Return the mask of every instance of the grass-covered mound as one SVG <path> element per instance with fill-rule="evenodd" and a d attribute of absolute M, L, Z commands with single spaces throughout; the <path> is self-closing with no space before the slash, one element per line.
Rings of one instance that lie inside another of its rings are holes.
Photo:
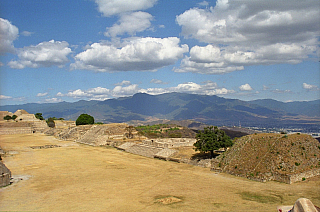
<path fill-rule="evenodd" d="M 215 168 L 231 174 L 261 181 L 276 180 L 283 181 L 278 177 L 288 176 L 313 170 L 319 170 L 320 166 L 320 143 L 315 139 L 308 135 L 302 134 L 294 134 L 290 135 L 282 134 L 258 134 L 256 135 L 248 135 L 235 140 L 234 144 L 228 151 L 221 155 L 215 160 L 214 167 Z"/>
<path fill-rule="evenodd" d="M 174 124 L 156 124 L 154 125 L 147 125 L 135 127 L 135 128 L 140 134 L 149 138 L 195 138 L 196 133 L 192 130 L 187 128 L 188 127 L 184 127 Z"/>

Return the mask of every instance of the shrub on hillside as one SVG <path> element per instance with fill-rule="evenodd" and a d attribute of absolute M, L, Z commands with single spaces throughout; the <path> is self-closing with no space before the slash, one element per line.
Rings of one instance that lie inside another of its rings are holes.
<path fill-rule="evenodd" d="M 37 113 L 36 112 L 35 117 L 40 120 L 44 120 L 43 115 L 42 117 L 42 113 Z"/>

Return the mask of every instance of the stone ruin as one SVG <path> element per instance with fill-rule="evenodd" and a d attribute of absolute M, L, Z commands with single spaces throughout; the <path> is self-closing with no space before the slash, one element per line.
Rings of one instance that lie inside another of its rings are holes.
<path fill-rule="evenodd" d="M 193 146 L 193 145 L 196 141 L 196 139 L 190 138 L 163 138 L 161 139 L 147 139 L 142 141 L 142 143 L 152 146 L 164 148 L 173 148 L 189 146 Z"/>
<path fill-rule="evenodd" d="M 170 157 L 179 152 L 173 148 L 188 146 L 193 146 L 193 145 L 196 141 L 196 139 L 186 138 L 165 138 L 163 139 L 147 139 L 137 143 L 138 142 L 127 142 L 117 147 L 118 149 L 123 150 L 130 153 L 139 155 L 152 158 L 156 158 L 166 160 L 174 160 Z"/>
<path fill-rule="evenodd" d="M 11 172 L 0 160 L 0 187 L 2 187 L 6 186 L 10 184 L 11 177 L 12 175 L 11 176 Z"/>
<path fill-rule="evenodd" d="M 48 126 L 45 120 L 40 120 L 36 118 L 34 114 L 29 114 L 27 111 L 23 110 L 17 110 L 16 112 L 12 114 L 11 112 L 5 111 L 1 111 L 0 114 L 0 119 L 2 115 L 2 117 L 1 121 L 0 122 L 0 135 L 3 134 L 29 134 L 39 132 L 43 132 L 48 129 Z M 3 117 L 7 115 L 15 115 L 18 117 L 14 120 L 9 120 L 7 121 L 3 120 Z"/>
<path fill-rule="evenodd" d="M 55 128 L 62 129 L 68 129 L 74 127 L 76 127 L 76 122 L 74 121 L 58 120 L 54 120 L 55 126 Z"/>

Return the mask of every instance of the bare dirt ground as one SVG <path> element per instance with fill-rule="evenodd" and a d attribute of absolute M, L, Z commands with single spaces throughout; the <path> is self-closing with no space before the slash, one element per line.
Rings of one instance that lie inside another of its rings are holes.
<path fill-rule="evenodd" d="M 15 177 L 15 183 L 0 189 L 0 211 L 150 211 L 257 211 L 261 212 L 268 211 L 276 211 L 277 205 L 293 205 L 296 200 L 301 197 L 309 198 L 316 205 L 320 206 L 320 178 L 315 178 L 290 185 L 276 182 L 261 183 L 225 174 L 218 174 L 207 169 L 189 165 L 152 159 L 134 155 L 111 148 L 86 146 L 69 141 L 61 141 L 49 136 L 38 134 L 28 135 L 1 135 L 0 146 L 10 154 L 3 157 L 3 161 Z M 38 149 L 29 147 L 51 145 L 55 148 Z"/>

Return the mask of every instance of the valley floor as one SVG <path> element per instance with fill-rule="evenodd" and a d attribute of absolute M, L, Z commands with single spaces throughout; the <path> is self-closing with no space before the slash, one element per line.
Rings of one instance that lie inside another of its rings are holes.
<path fill-rule="evenodd" d="M 303 197 L 308 198 L 316 205 L 320 206 L 320 177 L 314 178 L 290 185 L 276 182 L 261 183 L 225 174 L 219 174 L 204 168 L 147 158 L 120 151 L 113 148 L 95 147 L 79 144 L 74 142 L 57 140 L 53 137 L 40 134 L 27 134 L 23 135 L 1 135 L 0 145 L 7 154 L 2 160 L 13 174 L 15 183 L 0 189 L 0 211 L 239 211 L 276 211 L 277 205 L 293 205 L 297 199 Z M 44 146 L 49 148 L 30 148 Z"/>

